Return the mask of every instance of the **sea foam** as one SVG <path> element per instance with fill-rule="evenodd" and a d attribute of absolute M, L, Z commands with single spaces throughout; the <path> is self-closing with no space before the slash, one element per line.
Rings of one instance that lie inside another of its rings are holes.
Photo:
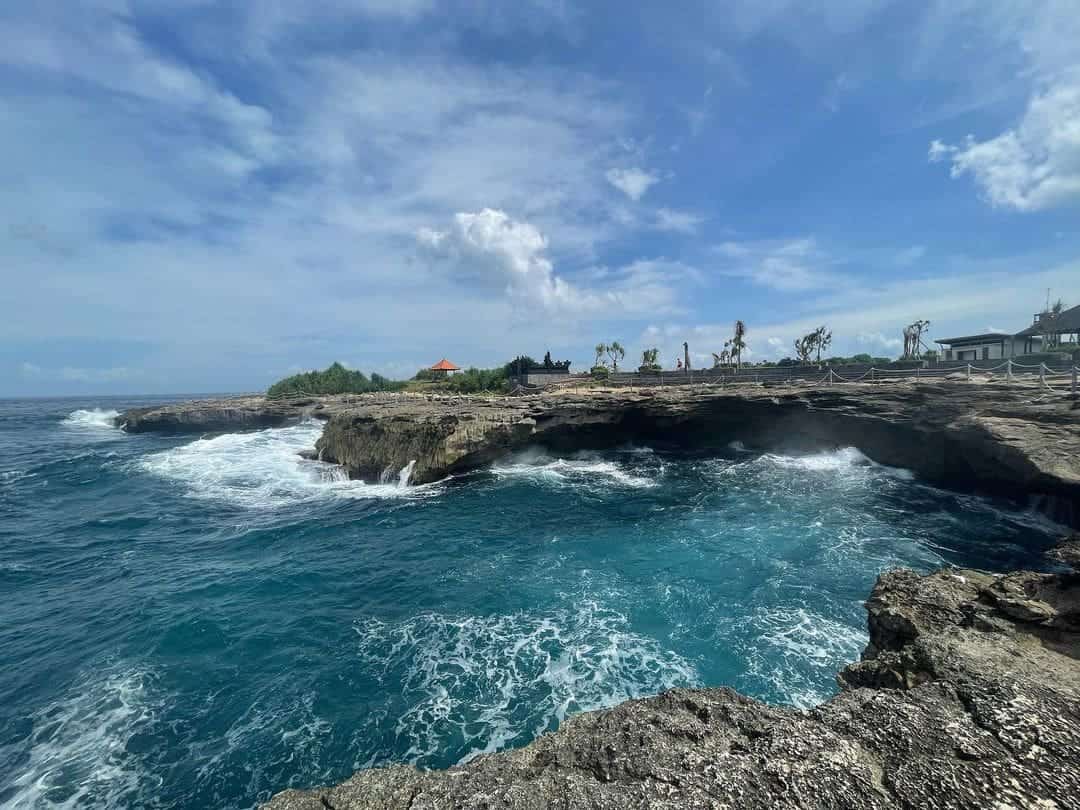
<path fill-rule="evenodd" d="M 433 486 L 409 487 L 404 469 L 390 484 L 370 484 L 350 479 L 340 466 L 302 458 L 299 452 L 313 449 L 323 427 L 321 423 L 305 422 L 298 425 L 246 433 L 234 433 L 197 440 L 185 445 L 144 457 L 137 464 L 142 470 L 182 485 L 189 497 L 221 501 L 252 509 L 277 508 L 308 501 L 329 498 L 414 498 L 432 494 L 437 489 Z"/>
<path fill-rule="evenodd" d="M 137 755 L 129 751 L 129 742 L 154 724 L 161 708 L 148 674 L 137 669 L 113 671 L 77 682 L 66 696 L 34 714 L 27 761 L 10 786 L 13 791 L 5 804 L 11 808 L 57 807 L 62 808 L 92 807 L 118 808 L 145 805 L 147 798 L 141 792 L 153 782 L 143 770 Z"/>
<path fill-rule="evenodd" d="M 372 619 L 356 623 L 361 660 L 399 697 L 395 735 L 407 750 L 401 759 L 422 765 L 462 741 L 468 752 L 462 761 L 521 742 L 553 729 L 569 714 L 613 705 L 625 700 L 699 682 L 694 665 L 653 639 L 632 631 L 625 615 L 586 598 L 575 607 L 546 614 L 519 613 L 490 617 L 423 614 L 392 625 Z"/>
<path fill-rule="evenodd" d="M 539 450 L 532 450 L 517 454 L 507 461 L 493 466 L 492 471 L 498 478 L 521 479 L 538 484 L 556 486 L 583 486 L 587 488 L 604 489 L 615 487 L 640 489 L 656 487 L 657 483 L 654 479 L 630 472 L 619 461 L 602 458 L 593 454 L 579 454 L 569 458 L 554 458 Z"/>
<path fill-rule="evenodd" d="M 95 408 L 93 409 L 79 409 L 72 412 L 62 421 L 68 427 L 96 430 L 101 429 L 116 429 L 115 419 L 121 414 L 116 410 Z"/>

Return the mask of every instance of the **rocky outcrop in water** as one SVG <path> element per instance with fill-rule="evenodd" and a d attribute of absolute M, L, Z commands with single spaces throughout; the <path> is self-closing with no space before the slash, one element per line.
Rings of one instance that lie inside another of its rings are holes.
<path fill-rule="evenodd" d="M 445 771 L 422 772 L 403 765 L 360 772 L 337 787 L 280 793 L 265 807 L 269 810 L 488 808 L 791 808 L 1072 808 L 1080 806 L 1080 575 L 1023 572 L 1000 576 L 967 570 L 944 570 L 928 576 L 898 569 L 881 575 L 868 602 L 870 641 L 862 659 L 840 673 L 841 694 L 810 711 L 769 706 L 727 689 L 679 689 L 571 718 L 558 730 L 521 749 L 484 756 Z"/>

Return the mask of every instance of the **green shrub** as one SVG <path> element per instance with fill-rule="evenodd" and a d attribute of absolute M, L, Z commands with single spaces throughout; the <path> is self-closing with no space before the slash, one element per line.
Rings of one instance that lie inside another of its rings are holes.
<path fill-rule="evenodd" d="M 597 365 L 591 368 L 590 373 L 593 379 L 606 379 L 610 376 L 610 371 L 605 365 Z"/>
<path fill-rule="evenodd" d="M 369 378 L 360 371 L 347 368 L 336 362 L 323 371 L 310 371 L 290 376 L 271 385 L 267 392 L 267 397 L 276 398 L 290 396 L 317 395 L 327 395 L 399 390 L 404 387 L 405 383 L 391 380 L 375 373 Z"/>

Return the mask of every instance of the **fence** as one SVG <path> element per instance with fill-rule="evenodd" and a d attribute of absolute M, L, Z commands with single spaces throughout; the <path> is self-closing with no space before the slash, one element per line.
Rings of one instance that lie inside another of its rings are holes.
<path fill-rule="evenodd" d="M 963 377 L 970 381 L 974 375 L 1003 373 L 1006 384 L 1018 378 L 1037 379 L 1038 387 L 1056 392 L 1076 394 L 1079 369 L 1067 358 L 1063 363 L 1024 364 L 1013 361 L 978 361 L 949 366 L 942 364 L 896 364 L 881 368 L 864 364 L 825 368 L 800 366 L 778 367 L 748 367 L 740 369 L 716 369 L 658 372 L 622 372 L 610 374 L 605 381 L 609 386 L 654 387 L 688 385 L 730 385 L 764 383 L 806 382 L 825 385 L 863 382 L 867 383 L 908 380 L 917 381 Z M 575 380 L 587 380 L 589 375 L 574 375 Z M 1067 389 L 1055 388 L 1063 383 Z"/>

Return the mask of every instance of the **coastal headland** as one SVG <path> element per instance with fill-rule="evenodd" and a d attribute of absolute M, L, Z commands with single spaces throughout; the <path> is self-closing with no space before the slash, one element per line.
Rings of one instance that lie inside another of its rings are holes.
<path fill-rule="evenodd" d="M 280 426 L 309 417 L 327 422 L 313 454 L 321 460 L 341 465 L 350 477 L 369 481 L 386 480 L 414 461 L 410 481 L 423 484 L 476 468 L 533 445 L 566 453 L 637 443 L 696 453 L 720 450 L 737 441 L 748 450 L 798 452 L 854 446 L 876 463 L 909 469 L 925 481 L 945 488 L 1002 494 L 1024 500 L 1063 523 L 1080 524 L 1080 402 L 1030 386 L 943 380 L 925 383 L 853 384 L 822 386 L 673 387 L 664 389 L 561 389 L 520 397 L 449 396 L 397 393 L 271 400 L 255 395 L 128 410 L 116 419 L 128 432 L 224 432 Z"/>

